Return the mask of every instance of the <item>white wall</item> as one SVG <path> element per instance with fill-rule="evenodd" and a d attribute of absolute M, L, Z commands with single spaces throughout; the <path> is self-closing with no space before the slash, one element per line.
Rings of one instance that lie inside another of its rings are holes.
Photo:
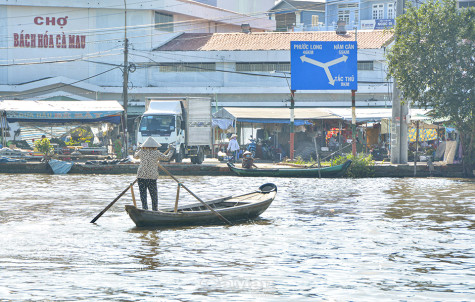
<path fill-rule="evenodd" d="M 37 1 L 11 1 L 0 0 L 6 6 L 0 6 L 0 64 L 11 65 L 5 68 L 0 68 L 0 85 L 14 85 L 50 77 L 61 76 L 78 79 L 84 79 L 105 71 L 114 66 L 90 63 L 83 61 L 64 64 L 36 64 L 52 61 L 87 60 L 121 65 L 123 61 L 124 21 L 124 9 L 117 1 L 102 1 L 101 8 L 87 1 L 75 1 L 64 8 L 64 1 L 42 1 L 40 7 Z M 154 11 L 149 3 L 129 5 L 127 11 L 127 35 L 131 49 L 135 49 L 148 51 L 170 40 L 183 31 L 192 32 L 240 32 L 241 22 L 249 22 L 248 17 L 199 4 L 190 5 L 187 1 L 169 0 L 158 2 L 161 8 L 169 8 L 169 13 L 180 12 L 175 14 L 175 33 L 162 32 L 154 28 Z M 106 86 L 115 86 L 122 85 L 121 81 L 122 75 L 120 69 L 106 75 L 92 78 L 88 82 Z M 39 37 L 48 36 L 47 44 L 39 42 Z M 77 47 L 70 42 L 70 38 L 80 42 Z M 204 20 L 199 16 L 205 16 L 212 20 Z M 93 8 L 84 8 L 88 4 Z"/>
<path fill-rule="evenodd" d="M 7 21 L 7 6 L 0 6 L 0 64 L 8 64 L 11 62 L 9 61 L 8 40 L 9 36 L 8 31 L 8 26 L 6 25 Z M 8 77 L 8 73 L 9 69 L 7 66 L 0 66 L 0 83 L 5 81 Z"/>
<path fill-rule="evenodd" d="M 142 90 L 144 94 L 151 93 L 170 95 L 206 95 L 213 96 L 217 93 L 220 105 L 237 106 L 284 106 L 288 102 L 290 91 L 285 78 L 262 77 L 226 72 L 198 72 L 160 73 L 158 67 L 153 67 L 130 75 L 130 80 L 137 88 L 137 92 Z M 256 62 L 277 61 L 290 62 L 290 55 L 288 51 L 182 51 L 172 52 L 150 52 L 149 57 L 158 62 L 166 63 L 187 62 L 216 62 L 216 69 L 221 70 L 235 71 L 235 62 Z M 358 106 L 381 106 L 388 105 L 390 87 L 386 83 L 385 64 L 382 63 L 384 59 L 384 50 L 362 50 L 358 60 L 376 60 L 374 71 L 358 71 L 358 77 L 360 81 L 371 81 L 379 83 L 369 84 L 360 83 L 356 97 Z M 296 98 L 299 106 L 349 106 L 351 102 L 351 93 L 347 91 L 297 91 Z M 284 76 L 280 73 L 267 73 L 260 73 L 269 76 Z M 377 103 L 365 101 L 370 99 L 379 99 Z"/>
<path fill-rule="evenodd" d="M 99 76 L 95 75 L 115 67 L 97 63 L 123 64 L 124 14 L 123 9 L 29 6 L 25 5 L 36 1 L 21 1 L 22 5 L 10 5 L 12 1 L 0 0 L 0 5 L 8 2 L 9 6 L 0 6 L 0 64 L 12 64 L 8 67 L 0 67 L 0 100 L 6 92 L 12 95 L 33 89 L 40 95 L 49 95 L 53 93 L 60 95 L 71 93 L 85 97 L 104 99 L 121 99 L 122 87 L 122 73 L 120 68 Z M 285 79 L 252 76 L 234 73 L 210 72 L 159 73 L 156 68 L 138 69 L 129 75 L 130 99 L 157 95 L 218 95 L 221 104 L 236 106 L 264 105 L 273 106 L 283 106 L 289 97 L 289 89 Z M 290 51 L 242 51 L 150 52 L 151 49 L 172 38 L 177 34 L 159 32 L 151 25 L 154 21 L 154 12 L 144 3 L 140 8 L 138 4 L 127 10 L 128 38 L 130 42 L 130 51 L 129 62 L 137 64 L 153 62 L 217 62 L 217 69 L 235 70 L 235 62 L 243 62 L 290 61 Z M 350 93 L 346 91 L 298 91 L 296 95 L 297 105 L 320 106 L 346 106 L 350 101 Z M 386 82 L 383 50 L 361 50 L 358 55 L 358 60 L 374 60 L 378 62 L 374 72 L 358 72 L 359 80 Z M 381 99 L 388 94 L 389 88 L 382 84 L 374 85 L 360 84 L 357 94 L 357 105 L 366 105 L 365 100 L 372 98 Z M 15 46 L 15 37 L 30 35 L 44 35 L 53 36 L 52 48 L 38 47 L 38 40 L 35 47 Z M 184 21 L 184 28 L 192 32 L 207 32 L 213 30 L 208 25 L 214 21 L 205 22 L 204 26 L 192 27 L 189 22 L 195 18 L 187 14 L 177 14 L 176 21 Z M 79 48 L 70 47 L 69 35 L 84 37 L 84 44 L 79 43 Z M 40 62 L 65 60 L 82 59 L 82 61 L 59 64 L 30 64 Z M 225 30 L 240 29 L 240 20 L 234 24 L 228 21 L 225 27 L 217 27 Z M 54 84 L 63 86 L 59 89 L 66 92 L 47 91 Z M 182 4 L 187 1 L 177 1 L 166 0 L 163 5 Z M 51 5 L 60 1 L 41 1 L 42 5 Z M 62 36 L 67 37 L 67 46 L 62 48 Z M 113 2 L 117 7 L 117 1 L 104 1 L 110 6 Z M 199 6 L 202 14 L 208 8 Z M 46 24 L 46 17 L 50 18 L 50 24 Z M 27 98 L 32 95 L 24 95 L 19 98 Z M 229 11 L 220 16 L 226 17 Z M 71 6 L 79 6 L 76 2 Z M 222 10 L 212 8 L 218 12 Z M 34 83 L 19 85 L 28 82 Z M 41 79 L 54 78 L 50 80 Z"/>
<path fill-rule="evenodd" d="M 260 1 L 252 0 L 217 0 L 217 6 L 221 8 L 245 14 L 249 14 L 262 13 L 266 12 L 275 5 L 275 0 L 258 0 Z"/>

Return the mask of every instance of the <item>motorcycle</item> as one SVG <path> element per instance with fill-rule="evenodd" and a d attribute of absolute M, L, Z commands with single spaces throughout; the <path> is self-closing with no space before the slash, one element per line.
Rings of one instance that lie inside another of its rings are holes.
<path fill-rule="evenodd" d="M 250 143 L 247 145 L 246 150 L 250 152 L 251 152 L 253 158 L 255 158 L 256 154 L 257 146 L 257 141 L 251 137 L 250 139 Z"/>
<path fill-rule="evenodd" d="M 280 147 L 275 147 L 270 140 L 266 140 L 262 141 L 262 148 L 263 158 L 269 160 L 276 161 L 276 162 L 281 160 L 281 156 L 285 156 L 283 151 Z"/>

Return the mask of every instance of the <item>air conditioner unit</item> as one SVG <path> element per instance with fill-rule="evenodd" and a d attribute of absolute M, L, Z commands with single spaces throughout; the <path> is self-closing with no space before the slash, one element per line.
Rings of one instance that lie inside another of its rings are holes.
<path fill-rule="evenodd" d="M 337 22 L 337 26 L 336 33 L 340 35 L 343 35 L 347 33 L 346 28 L 346 22 L 342 20 L 338 20 Z"/>

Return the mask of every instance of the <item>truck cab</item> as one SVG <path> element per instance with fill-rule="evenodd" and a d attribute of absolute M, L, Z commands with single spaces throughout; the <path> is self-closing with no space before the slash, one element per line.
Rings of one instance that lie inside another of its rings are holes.
<path fill-rule="evenodd" d="M 183 127 L 183 109 L 180 101 L 161 101 L 159 102 L 150 102 L 147 107 L 147 109 L 140 120 L 137 131 L 137 145 L 140 146 L 149 137 L 153 137 L 157 142 L 161 144 L 160 151 L 165 151 L 170 143 L 174 144 L 175 148 L 178 147 L 175 152 L 179 152 L 179 146 L 185 142 L 185 135 Z"/>
<path fill-rule="evenodd" d="M 156 141 L 162 145 L 159 149 L 163 152 L 167 149 L 169 144 L 173 144 L 175 148 L 175 154 L 173 158 L 176 162 L 180 162 L 187 157 L 191 158 L 192 163 L 201 164 L 204 159 L 205 153 L 211 149 L 211 104 L 209 98 L 175 98 L 171 99 L 167 98 L 146 99 L 146 109 L 139 122 L 136 131 L 137 145 L 140 146 L 149 137 L 153 137 Z"/>

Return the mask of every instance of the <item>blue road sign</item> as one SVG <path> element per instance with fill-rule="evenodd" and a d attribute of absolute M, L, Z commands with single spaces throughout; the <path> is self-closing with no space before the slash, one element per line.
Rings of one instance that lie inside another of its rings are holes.
<path fill-rule="evenodd" d="M 305 41 L 291 41 L 291 90 L 357 90 L 357 42 L 327 42 Z"/>

